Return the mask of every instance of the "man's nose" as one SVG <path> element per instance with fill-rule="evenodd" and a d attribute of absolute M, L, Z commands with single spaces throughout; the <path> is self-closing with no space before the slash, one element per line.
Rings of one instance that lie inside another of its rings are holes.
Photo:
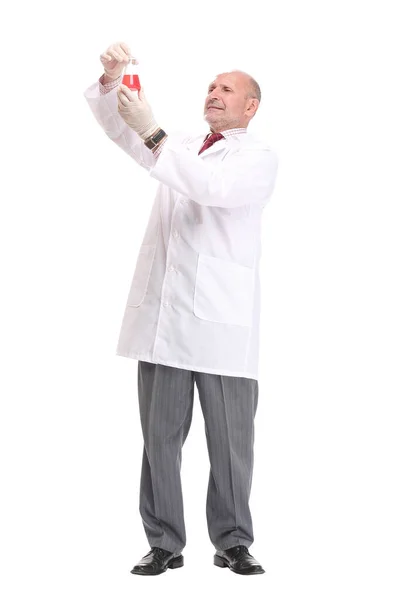
<path fill-rule="evenodd" d="M 213 92 L 207 96 L 207 104 L 211 102 L 214 103 L 214 102 L 219 103 L 221 102 L 221 99 L 219 94 L 215 92 Z"/>

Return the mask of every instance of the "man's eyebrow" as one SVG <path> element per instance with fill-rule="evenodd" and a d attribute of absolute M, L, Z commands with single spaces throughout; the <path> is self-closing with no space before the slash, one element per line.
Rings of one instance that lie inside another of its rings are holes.
<path fill-rule="evenodd" d="M 222 84 L 221 83 L 222 87 L 227 87 L 231 89 L 233 89 L 231 85 L 229 84 Z M 211 83 L 208 87 L 209 90 L 211 87 L 215 87 L 215 83 Z"/>

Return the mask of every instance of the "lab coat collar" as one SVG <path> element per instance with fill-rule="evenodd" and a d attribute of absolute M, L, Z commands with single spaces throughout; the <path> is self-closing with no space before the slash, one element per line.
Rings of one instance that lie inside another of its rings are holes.
<path fill-rule="evenodd" d="M 236 135 L 229 135 L 223 139 L 219 140 L 218 144 L 214 144 L 202 152 L 199 156 L 203 157 L 216 152 L 225 151 L 228 149 L 234 149 L 240 146 L 240 138 L 247 136 L 247 133 L 241 133 Z M 192 149 L 196 148 L 198 152 L 202 146 L 205 141 L 212 132 L 208 132 L 208 134 L 204 135 L 198 136 L 189 143 L 189 147 Z M 225 132 L 221 132 L 223 136 Z"/>
<path fill-rule="evenodd" d="M 224 140 L 221 140 L 205 150 L 199 155 L 200 159 L 214 153 L 221 152 L 226 153 L 231 150 L 237 150 L 242 147 L 246 147 L 254 149 L 269 149 L 270 147 L 265 141 L 259 138 L 252 133 L 247 131 L 244 133 L 240 133 L 227 136 Z M 202 146 L 207 136 L 210 132 L 198 135 L 181 132 L 179 135 L 180 141 L 188 150 L 197 154 Z"/>

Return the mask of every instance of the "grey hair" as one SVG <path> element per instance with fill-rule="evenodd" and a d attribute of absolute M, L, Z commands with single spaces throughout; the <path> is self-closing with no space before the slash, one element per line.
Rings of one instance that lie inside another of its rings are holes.
<path fill-rule="evenodd" d="M 259 85 L 257 81 L 251 76 L 249 74 L 242 71 L 235 71 L 243 74 L 247 76 L 249 81 L 249 88 L 247 94 L 246 93 L 246 98 L 254 98 L 258 99 L 259 103 L 261 100 L 261 90 Z"/>
<path fill-rule="evenodd" d="M 255 79 L 250 76 L 249 77 L 250 88 L 246 98 L 254 98 L 258 99 L 259 103 L 261 100 L 261 90 L 259 85 Z"/>

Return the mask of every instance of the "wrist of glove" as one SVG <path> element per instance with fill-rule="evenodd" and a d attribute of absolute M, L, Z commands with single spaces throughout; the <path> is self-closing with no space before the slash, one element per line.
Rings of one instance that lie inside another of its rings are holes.
<path fill-rule="evenodd" d="M 119 114 L 129 127 L 130 127 L 145 141 L 153 135 L 159 128 L 158 124 L 154 118 L 151 108 L 144 93 L 143 88 L 137 93 L 131 90 L 126 85 L 120 85 L 117 90 L 118 106 L 118 110 Z"/>
<path fill-rule="evenodd" d="M 106 83 L 116 82 L 117 80 L 121 80 L 123 76 L 119 75 L 111 75 L 105 71 L 104 70 L 103 78 L 103 82 Z"/>
<path fill-rule="evenodd" d="M 159 128 L 159 126 L 156 122 L 154 118 L 153 117 L 147 122 L 143 122 L 143 124 L 139 126 L 132 127 L 141 138 L 145 141 L 151 137 Z"/>

